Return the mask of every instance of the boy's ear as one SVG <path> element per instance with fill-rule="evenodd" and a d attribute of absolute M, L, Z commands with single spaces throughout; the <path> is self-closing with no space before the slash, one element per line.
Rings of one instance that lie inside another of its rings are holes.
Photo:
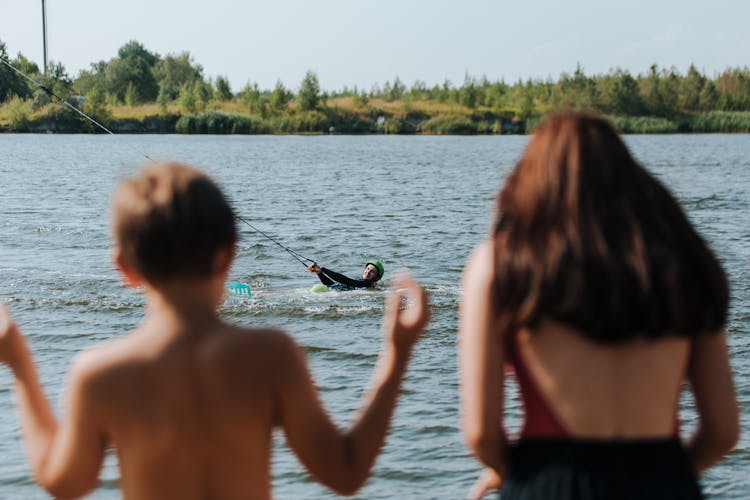
<path fill-rule="evenodd" d="M 229 270 L 234 260 L 236 253 L 236 245 L 233 244 L 218 250 L 214 256 L 213 271 L 215 274 L 224 273 L 228 273 Z"/>
<path fill-rule="evenodd" d="M 115 250 L 114 259 L 115 266 L 116 266 L 122 277 L 126 287 L 135 288 L 143 284 L 143 278 L 130 266 L 119 248 Z"/>

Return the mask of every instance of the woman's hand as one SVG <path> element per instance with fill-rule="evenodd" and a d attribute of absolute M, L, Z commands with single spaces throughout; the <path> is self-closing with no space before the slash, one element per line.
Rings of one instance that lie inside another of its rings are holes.
<path fill-rule="evenodd" d="M 502 484 L 502 478 L 495 470 L 488 467 L 484 469 L 477 480 L 471 488 L 468 499 L 473 500 L 480 500 L 485 495 L 492 490 L 499 489 Z"/>

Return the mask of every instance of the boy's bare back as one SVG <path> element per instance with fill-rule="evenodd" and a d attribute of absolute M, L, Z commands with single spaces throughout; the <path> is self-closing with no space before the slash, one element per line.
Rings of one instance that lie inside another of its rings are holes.
<path fill-rule="evenodd" d="M 284 384 L 283 375 L 301 359 L 288 336 L 273 330 L 245 330 L 218 323 L 205 331 L 172 332 L 144 326 L 118 342 L 87 352 L 79 361 L 83 372 L 92 379 L 90 407 L 98 417 L 104 438 L 116 448 L 119 458 L 124 496 L 131 498 L 265 498 L 269 496 L 270 472 L 271 432 L 278 419 L 274 393 Z"/>

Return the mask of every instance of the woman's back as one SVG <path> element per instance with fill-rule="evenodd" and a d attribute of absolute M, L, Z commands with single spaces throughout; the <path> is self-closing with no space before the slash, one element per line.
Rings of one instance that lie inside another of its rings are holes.
<path fill-rule="evenodd" d="M 536 390 L 567 436 L 614 439 L 672 437 L 676 434 L 676 413 L 680 390 L 686 372 L 690 348 L 689 341 L 683 338 L 667 338 L 656 341 L 634 340 L 623 344 L 605 345 L 594 343 L 568 327 L 551 321 L 543 321 L 532 331 L 525 329 L 515 335 L 517 363 L 521 363 L 532 384 L 526 391 Z M 529 429 L 524 435 L 540 435 L 533 429 Z"/>

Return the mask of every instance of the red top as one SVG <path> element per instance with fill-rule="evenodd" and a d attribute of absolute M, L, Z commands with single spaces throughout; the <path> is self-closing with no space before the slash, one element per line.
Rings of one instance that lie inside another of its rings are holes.
<path fill-rule="evenodd" d="M 542 395 L 535 381 L 525 365 L 519 350 L 516 335 L 509 335 L 507 344 L 508 360 L 516 374 L 524 407 L 524 423 L 521 433 L 521 437 L 538 436 L 550 437 L 555 436 L 568 436 L 569 434 Z"/>

